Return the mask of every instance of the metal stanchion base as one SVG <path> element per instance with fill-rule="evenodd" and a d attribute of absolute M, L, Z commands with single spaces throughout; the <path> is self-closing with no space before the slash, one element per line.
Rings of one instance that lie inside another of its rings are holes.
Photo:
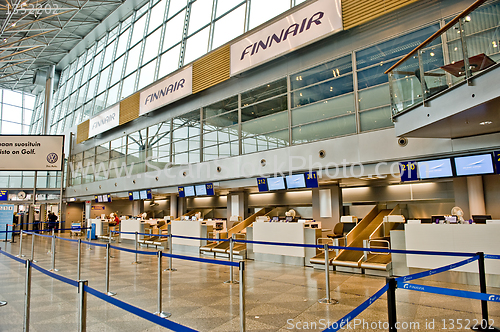
<path fill-rule="evenodd" d="M 110 255 L 109 257 L 111 258 L 115 258 L 115 256 Z M 103 258 L 106 259 L 106 257 Z"/>
<path fill-rule="evenodd" d="M 165 312 L 161 311 L 163 312 L 155 312 L 154 314 L 162 318 L 168 318 L 172 316 L 172 314 L 170 313 Z"/>
<path fill-rule="evenodd" d="M 174 268 L 171 268 L 173 269 L 168 268 L 163 270 L 164 271 L 168 271 L 173 272 L 178 270 Z"/>
<path fill-rule="evenodd" d="M 132 262 L 132 264 L 141 264 L 143 263 L 139 261 L 136 261 Z"/>
<path fill-rule="evenodd" d="M 331 305 L 337 304 L 340 302 L 334 299 L 323 298 L 323 299 L 318 300 L 319 303 L 324 304 L 333 304 Z"/>
<path fill-rule="evenodd" d="M 234 280 L 236 281 L 227 280 L 229 281 L 225 281 L 222 283 L 227 284 L 239 284 L 239 281 Z"/>
<path fill-rule="evenodd" d="M 35 260 L 32 260 L 32 262 L 37 263 L 39 261 Z"/>
<path fill-rule="evenodd" d="M 61 270 L 57 269 L 51 269 L 49 271 L 54 272 L 58 272 Z"/>
<path fill-rule="evenodd" d="M 21 255 L 16 255 L 16 257 L 27 257 L 23 254 Z"/>
<path fill-rule="evenodd" d="M 4 306 L 7 305 L 8 302 L 4 301 L 0 301 L 0 306 Z"/>
<path fill-rule="evenodd" d="M 109 296 L 115 296 L 116 294 L 117 293 L 113 292 L 108 291 L 107 294 Z"/>

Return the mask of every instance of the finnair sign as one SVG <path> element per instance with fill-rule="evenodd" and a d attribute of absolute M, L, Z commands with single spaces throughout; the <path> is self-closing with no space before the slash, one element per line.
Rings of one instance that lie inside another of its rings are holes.
<path fill-rule="evenodd" d="M 341 0 L 319 0 L 310 5 L 247 37 L 231 45 L 231 76 L 237 74 L 289 52 L 312 43 L 327 36 L 343 30 L 342 21 Z"/>
<path fill-rule="evenodd" d="M 89 137 L 92 137 L 119 125 L 119 103 L 113 107 L 109 109 L 104 111 L 90 119 L 89 124 Z"/>
<path fill-rule="evenodd" d="M 140 93 L 140 110 L 139 115 L 143 115 L 191 94 L 192 94 L 192 66 L 190 66 L 176 74 L 166 78 L 157 84 Z"/>

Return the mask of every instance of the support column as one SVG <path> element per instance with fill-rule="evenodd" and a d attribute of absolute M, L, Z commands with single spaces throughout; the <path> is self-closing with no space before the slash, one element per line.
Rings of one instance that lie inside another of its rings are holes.
<path fill-rule="evenodd" d="M 231 216 L 240 216 L 244 220 L 249 216 L 248 211 L 248 192 L 243 191 L 241 192 L 232 192 L 228 193 L 227 198 L 227 217 L 228 223 Z M 231 228 L 232 224 L 228 224 L 228 228 Z"/>
<path fill-rule="evenodd" d="M 144 211 L 144 201 L 142 200 L 135 200 L 137 201 L 132 201 L 132 215 L 135 216 L 136 216 L 143 213 Z"/>
<path fill-rule="evenodd" d="M 337 185 L 317 188 L 313 188 L 312 194 L 313 216 L 314 220 L 322 222 L 322 228 L 327 229 L 333 229 L 336 223 L 340 222 L 340 218 L 342 211 L 342 193 L 341 188 Z"/>
<path fill-rule="evenodd" d="M 185 197 L 179 197 L 177 201 L 177 212 L 178 216 L 180 216 L 184 215 L 187 211 L 187 202 Z"/>
<path fill-rule="evenodd" d="M 170 194 L 170 217 L 171 215 L 173 219 L 176 219 L 178 216 L 177 208 L 178 200 L 178 195 L 176 194 Z"/>
<path fill-rule="evenodd" d="M 485 215 L 486 213 L 483 186 L 482 176 L 472 176 L 467 178 L 467 185 L 469 200 L 469 208 L 471 216 L 474 215 Z"/>
<path fill-rule="evenodd" d="M 455 206 L 459 207 L 463 210 L 464 214 L 464 220 L 467 220 L 471 218 L 471 214 L 469 208 L 469 200 L 467 178 L 463 177 L 458 177 L 453 179 L 453 185 L 455 202 Z"/>
<path fill-rule="evenodd" d="M 91 201 L 85 201 L 85 220 L 86 218 L 84 227 L 90 227 L 89 219 L 91 218 Z"/>
<path fill-rule="evenodd" d="M 43 124 L 44 124 L 43 131 L 45 135 L 49 134 L 49 129 L 50 125 L 49 120 L 50 111 L 52 106 L 52 102 L 53 90 L 55 71 L 55 66 L 51 64 L 47 70 L 46 82 L 45 87 L 45 99 L 44 103 Z"/>

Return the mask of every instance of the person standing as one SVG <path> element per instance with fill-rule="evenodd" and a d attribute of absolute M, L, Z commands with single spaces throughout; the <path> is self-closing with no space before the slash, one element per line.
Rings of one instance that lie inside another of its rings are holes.
<path fill-rule="evenodd" d="M 49 212 L 48 218 L 49 220 L 48 227 L 52 232 L 52 229 L 56 228 L 57 221 L 58 217 L 53 212 Z"/>

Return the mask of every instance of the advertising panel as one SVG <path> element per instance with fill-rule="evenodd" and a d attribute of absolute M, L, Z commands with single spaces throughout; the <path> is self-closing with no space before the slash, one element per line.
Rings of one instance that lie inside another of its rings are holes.
<path fill-rule="evenodd" d="M 89 138 L 97 135 L 108 130 L 118 126 L 119 124 L 119 103 L 113 107 L 100 113 L 89 120 Z"/>

